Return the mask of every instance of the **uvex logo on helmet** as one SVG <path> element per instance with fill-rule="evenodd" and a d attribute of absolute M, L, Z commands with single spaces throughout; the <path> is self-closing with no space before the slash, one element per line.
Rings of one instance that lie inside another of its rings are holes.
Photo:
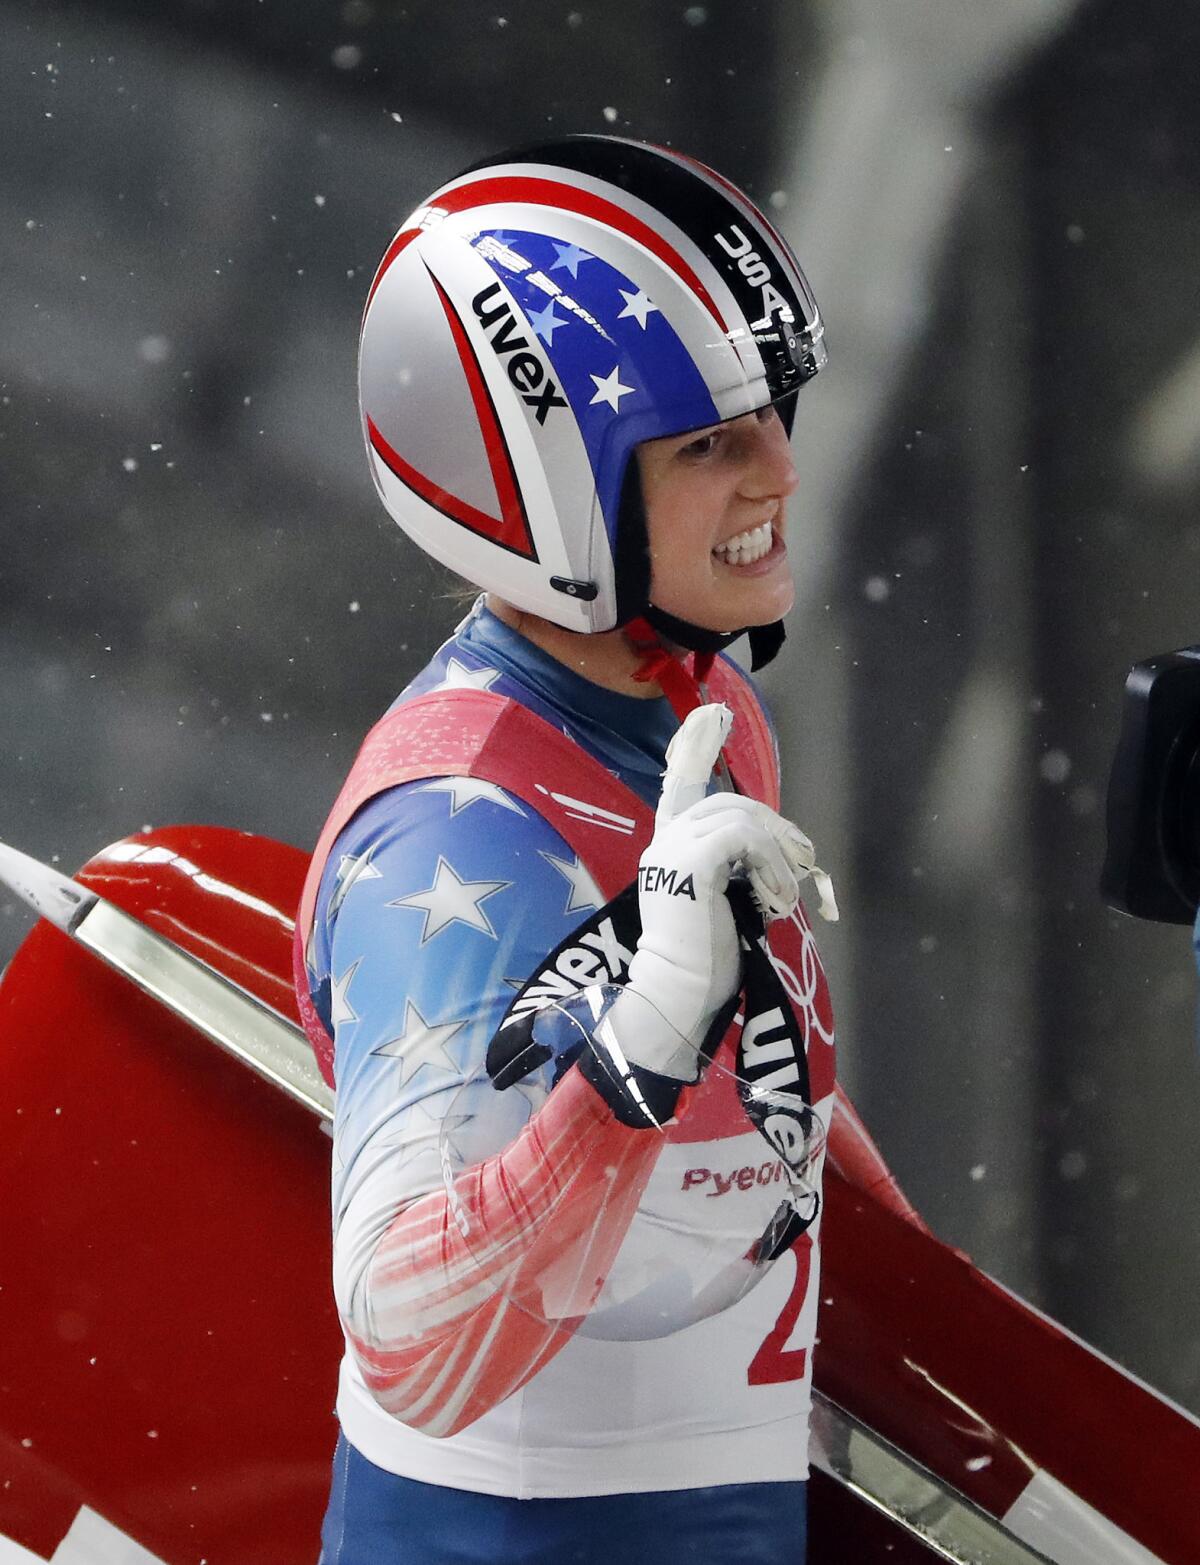
<path fill-rule="evenodd" d="M 505 362 L 509 380 L 520 393 L 524 402 L 533 407 L 539 425 L 544 425 L 550 407 L 567 407 L 565 399 L 559 396 L 556 384 L 546 373 L 539 357 L 529 350 L 529 338 L 516 334 L 516 322 L 511 308 L 501 295 L 499 303 L 490 303 L 501 291 L 500 282 L 494 282 L 473 297 L 472 310 L 487 332 L 495 324 L 497 328 L 489 340 L 498 357 Z"/>
<path fill-rule="evenodd" d="M 780 315 L 785 322 L 793 320 L 793 312 L 785 297 L 774 286 L 771 269 L 767 262 L 752 246 L 752 242 L 737 224 L 732 224 L 728 234 L 716 233 L 713 238 L 731 258 L 737 261 L 738 269 L 750 285 L 761 290 L 763 313 L 761 319 L 751 323 L 751 330 L 766 330 L 770 325 L 772 315 Z"/>

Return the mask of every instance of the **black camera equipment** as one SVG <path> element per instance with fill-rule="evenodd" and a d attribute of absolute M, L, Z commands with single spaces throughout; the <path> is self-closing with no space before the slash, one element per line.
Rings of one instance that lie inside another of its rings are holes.
<path fill-rule="evenodd" d="M 1110 775 L 1107 806 L 1107 853 L 1101 879 L 1101 894 L 1112 907 L 1144 919 L 1191 925 L 1200 904 L 1200 645 L 1154 656 L 1133 666 L 1126 681 L 1120 735 Z"/>

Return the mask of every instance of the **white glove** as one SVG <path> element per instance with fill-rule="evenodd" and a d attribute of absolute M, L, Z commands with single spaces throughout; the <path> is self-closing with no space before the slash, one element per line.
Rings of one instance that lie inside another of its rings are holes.
<path fill-rule="evenodd" d="M 717 1014 L 735 992 L 740 976 L 739 941 L 726 891 L 732 875 L 743 874 L 765 919 L 789 916 L 799 899 L 799 878 L 814 871 L 811 842 L 797 828 L 762 803 L 733 793 L 704 794 L 733 719 L 726 706 L 712 703 L 690 713 L 670 744 L 653 839 L 641 857 L 638 880 L 642 933 L 630 967 L 628 984 L 608 1014 L 610 1033 L 630 1063 L 680 1080 L 695 1081 L 700 1069 L 699 1050 Z"/>

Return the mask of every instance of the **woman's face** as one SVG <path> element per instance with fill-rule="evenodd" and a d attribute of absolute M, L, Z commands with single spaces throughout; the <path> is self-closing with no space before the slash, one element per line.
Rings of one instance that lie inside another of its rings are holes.
<path fill-rule="evenodd" d="M 791 609 L 794 593 L 785 540 L 785 501 L 799 483 L 786 432 L 773 406 L 761 410 L 691 434 L 644 442 L 637 452 L 646 513 L 651 569 L 651 602 L 662 611 L 716 632 L 774 622 Z"/>

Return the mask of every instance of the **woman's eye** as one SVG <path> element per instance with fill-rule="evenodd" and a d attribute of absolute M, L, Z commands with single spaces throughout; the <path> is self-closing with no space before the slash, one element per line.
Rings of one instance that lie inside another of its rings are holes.
<path fill-rule="evenodd" d="M 681 450 L 681 454 L 687 457 L 702 457 L 710 455 L 716 448 L 720 439 L 720 432 L 715 430 L 695 438 L 687 443 Z"/>

